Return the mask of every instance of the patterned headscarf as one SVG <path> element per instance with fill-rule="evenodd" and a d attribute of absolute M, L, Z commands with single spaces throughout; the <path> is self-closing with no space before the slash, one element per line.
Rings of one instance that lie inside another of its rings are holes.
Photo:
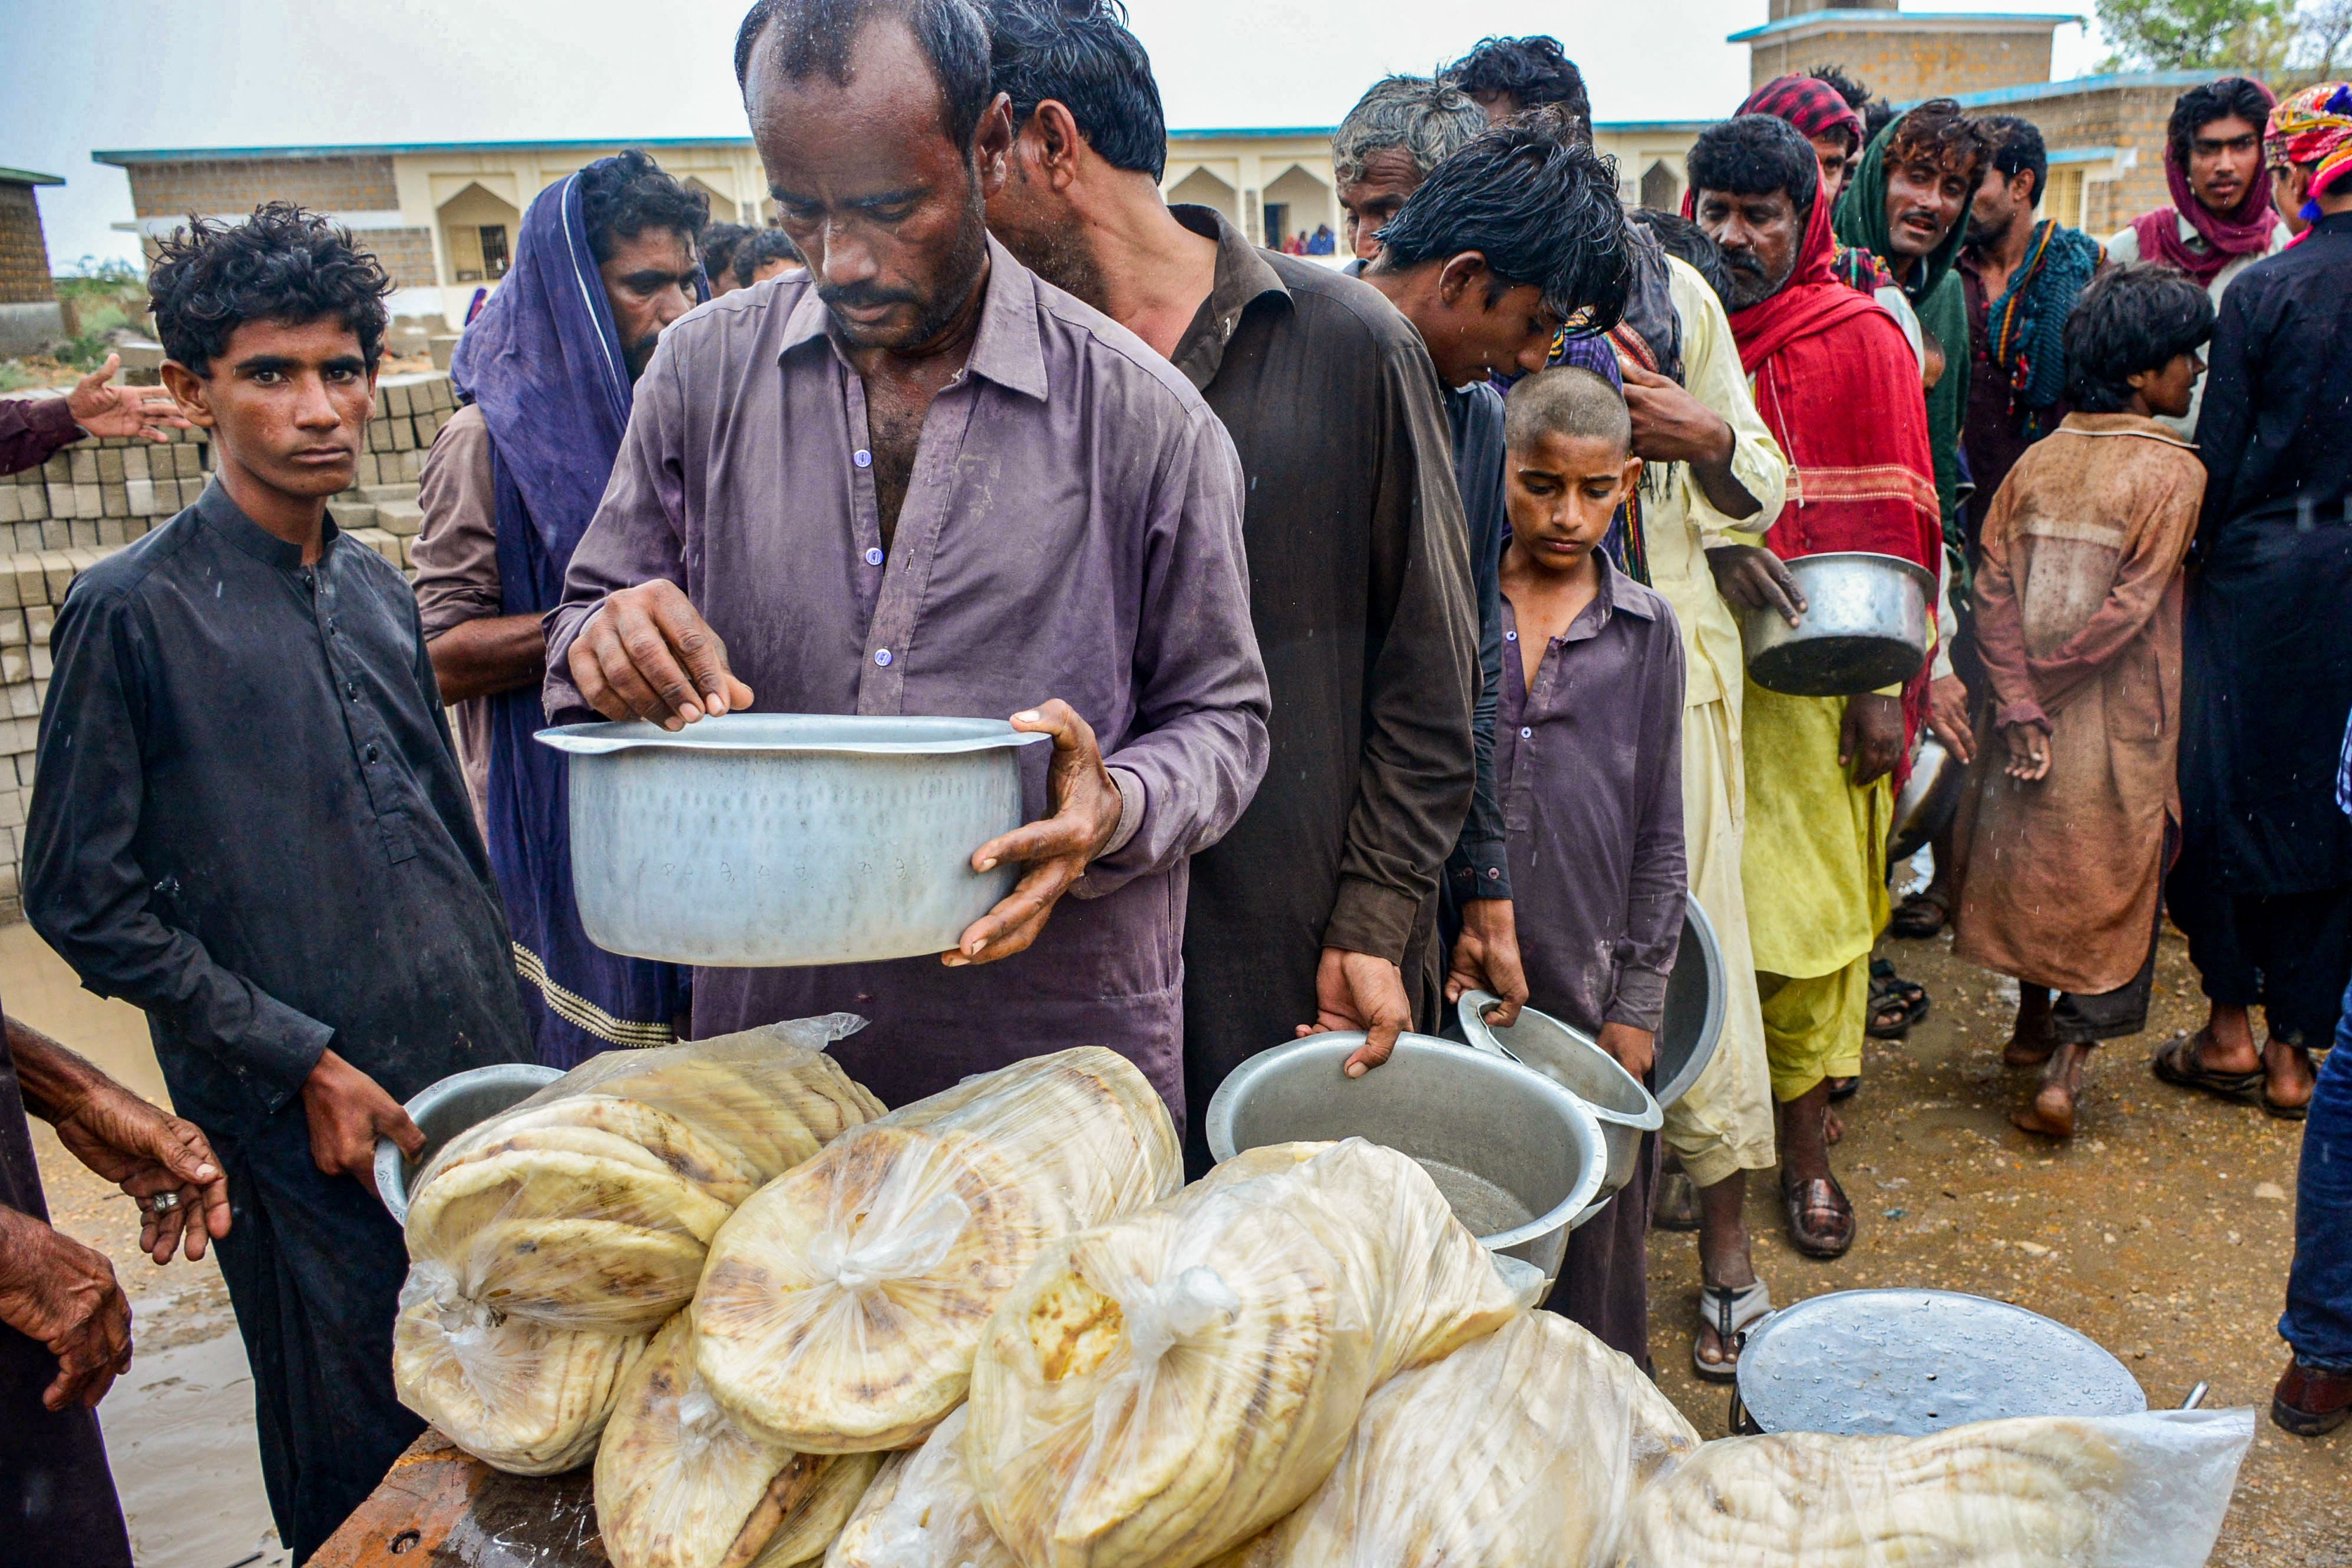
<path fill-rule="evenodd" d="M 1791 75 L 1778 78 L 1754 91 L 1738 108 L 1737 114 L 1766 114 L 1789 121 L 1809 139 L 1843 128 L 1850 134 L 1852 146 L 1858 151 L 1865 140 L 1864 122 L 1846 100 L 1829 85 L 1808 76 Z"/>
<path fill-rule="evenodd" d="M 2299 214 L 2307 222 L 2318 219 L 2317 198 L 2352 174 L 2352 83 L 2336 82 L 2317 84 L 2293 95 L 2272 110 L 2267 134 L 2272 158 L 2297 165 L 2318 165 L 2308 193 L 2311 199 Z"/>

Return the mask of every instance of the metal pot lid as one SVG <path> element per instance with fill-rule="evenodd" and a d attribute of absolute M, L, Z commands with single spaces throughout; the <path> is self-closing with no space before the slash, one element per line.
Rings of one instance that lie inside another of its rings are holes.
<path fill-rule="evenodd" d="M 603 722 L 562 726 L 536 732 L 535 739 L 551 748 L 572 754 L 599 755 L 646 747 L 730 751 L 818 752 L 878 755 L 944 755 L 1048 743 L 1052 737 L 1045 733 L 1017 731 L 1005 720 L 918 716 L 797 715 L 751 713 L 706 717 L 673 732 L 646 721 Z"/>
<path fill-rule="evenodd" d="M 1591 1109 L 1598 1120 L 1650 1133 L 1663 1125 L 1663 1107 L 1645 1084 L 1632 1076 L 1589 1035 L 1532 1007 L 1522 1007 L 1518 1020 L 1506 1030 L 1487 1023 L 1486 1011 L 1501 1004 L 1499 997 L 1473 988 L 1456 1002 L 1456 1019 L 1473 1049 L 1497 1054 L 1532 1070 L 1563 1088 Z"/>
<path fill-rule="evenodd" d="M 1931 1290 L 1871 1290 L 1827 1293 L 1771 1314 L 1748 1333 L 1738 1364 L 1738 1401 L 1762 1431 L 1915 1437 L 1979 1421 L 2024 1416 L 2105 1416 L 2145 1412 L 2146 1394 L 2116 1358 L 2079 1332 L 2017 1306 L 1977 1296 Z"/>

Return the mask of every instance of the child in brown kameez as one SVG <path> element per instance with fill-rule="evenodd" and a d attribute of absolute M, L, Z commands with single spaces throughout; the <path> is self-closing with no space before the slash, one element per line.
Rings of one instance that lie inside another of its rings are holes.
<path fill-rule="evenodd" d="M 2020 460 L 1997 495 L 1981 533 L 1982 561 L 1974 587 L 1975 632 L 1993 695 L 1979 725 L 1979 758 L 1956 833 L 1961 889 L 1955 924 L 1958 956 L 2021 981 L 2019 1013 L 2004 1064 L 2043 1068 L 2035 1099 L 2011 1119 L 2026 1131 L 2070 1137 L 2084 1065 L 2095 1043 L 2144 1029 L 2152 984 L 2161 881 L 2178 808 L 2175 767 L 2179 725 L 2181 564 L 2196 525 L 2206 474 L 2192 447 L 2156 421 L 2186 413 L 2215 316 L 2205 292 L 2170 268 L 2135 265 L 2100 277 L 2083 293 L 2065 331 L 2074 413 Z"/>

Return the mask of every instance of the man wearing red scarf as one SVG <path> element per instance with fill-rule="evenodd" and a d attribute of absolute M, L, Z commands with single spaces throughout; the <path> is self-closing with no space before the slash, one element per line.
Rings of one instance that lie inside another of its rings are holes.
<path fill-rule="evenodd" d="M 1764 538 L 1770 554 L 1783 560 L 1830 551 L 1860 550 L 1899 556 L 1936 573 L 1942 559 L 1940 518 L 1917 363 L 1896 323 L 1878 303 L 1833 277 L 1831 219 L 1813 147 L 1787 120 L 1749 114 L 1709 128 L 1688 157 L 1695 217 L 1723 249 L 1733 277 L 1731 327 L 1761 415 L 1792 465 L 1786 504 Z M 1748 682 L 1744 692 L 1748 821 L 1744 873 L 1775 1097 L 1780 1103 L 1783 1207 L 1793 1243 L 1812 1256 L 1840 1256 L 1855 1238 L 1855 1213 L 1830 1168 L 1825 1134 L 1830 1078 L 1858 1074 L 1867 1015 L 1869 953 L 1887 916 L 1885 868 L 1896 766 L 1904 756 L 1925 682 L 1911 689 L 1832 699 L 1783 696 Z M 1726 559 L 1718 575 L 1727 595 L 1759 610 L 1776 607 L 1769 573 Z"/>
<path fill-rule="evenodd" d="M 2284 248 L 2291 235 L 2272 207 L 2273 180 L 2264 158 L 2265 124 L 2276 98 L 2263 83 L 2229 76 L 2193 88 L 2177 99 L 2167 128 L 2166 166 L 2171 204 L 2143 214 L 2105 242 L 2107 259 L 2119 264 L 2146 260 L 2175 267 L 2208 288 L 2218 312 L 2227 289 L 2247 267 Z M 2194 438 L 2205 384 L 2200 377 L 2186 418 L 2162 421 L 2185 437 Z"/>

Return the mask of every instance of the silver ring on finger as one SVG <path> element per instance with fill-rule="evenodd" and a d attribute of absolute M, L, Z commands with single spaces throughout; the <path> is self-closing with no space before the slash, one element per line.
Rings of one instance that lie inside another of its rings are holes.
<path fill-rule="evenodd" d="M 163 1192 L 143 1201 L 142 1206 L 153 1215 L 159 1216 L 176 1210 L 182 1204 L 181 1195 L 176 1192 Z"/>

